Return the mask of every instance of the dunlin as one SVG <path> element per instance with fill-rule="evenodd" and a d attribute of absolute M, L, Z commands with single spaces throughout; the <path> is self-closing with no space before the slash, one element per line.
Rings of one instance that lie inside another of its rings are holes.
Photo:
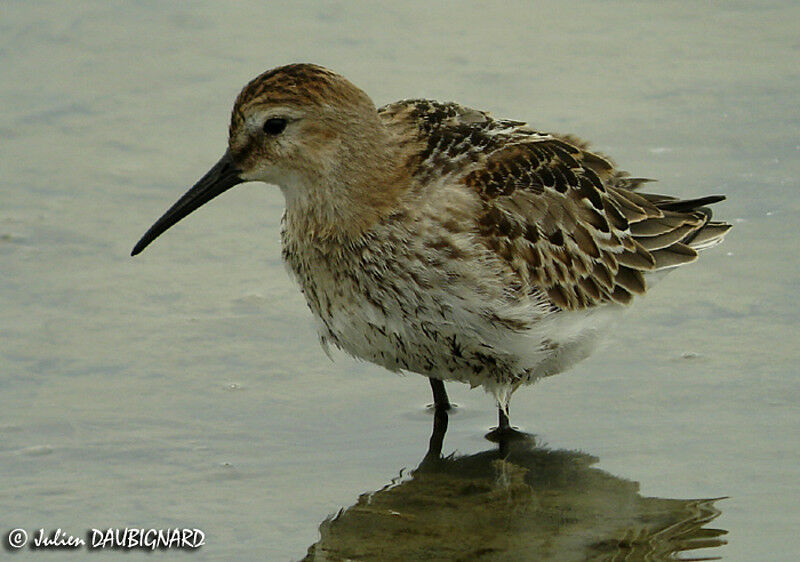
<path fill-rule="evenodd" d="M 499 431 L 510 431 L 507 413 L 510 396 L 518 387 L 558 373 L 588 356 L 615 318 L 662 272 L 696 260 L 698 251 L 719 243 L 731 225 L 713 220 L 708 206 L 725 198 L 717 195 L 685 200 L 638 191 L 645 179 L 630 177 L 574 136 L 536 131 L 524 122 L 495 118 L 481 110 L 423 99 L 404 100 L 376 109 L 368 95 L 341 76 L 314 64 L 293 64 L 266 71 L 244 87 L 233 106 L 227 150 L 219 162 L 150 228 L 131 252 L 135 256 L 163 232 L 197 208 L 241 182 L 259 181 L 280 186 L 286 202 L 282 233 L 282 255 L 296 279 L 315 319 L 322 347 L 333 346 L 394 371 L 412 371 L 429 377 L 438 409 L 450 407 L 443 381 L 458 381 L 482 387 L 495 397 L 499 412 Z"/>

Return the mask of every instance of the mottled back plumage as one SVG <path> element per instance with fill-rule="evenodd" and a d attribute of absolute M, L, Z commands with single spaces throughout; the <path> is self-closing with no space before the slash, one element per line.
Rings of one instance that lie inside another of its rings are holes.
<path fill-rule="evenodd" d="M 718 243 L 731 225 L 713 221 L 706 205 L 724 199 L 719 195 L 685 202 L 666 196 L 634 192 L 645 180 L 616 170 L 609 159 L 587 150 L 586 144 L 573 137 L 537 132 L 521 121 L 496 120 L 486 113 L 452 103 L 440 103 L 427 100 L 407 100 L 384 106 L 378 111 L 389 127 L 404 128 L 424 142 L 424 148 L 409 163 L 421 183 L 448 179 L 478 193 L 482 204 L 476 223 L 476 237 L 512 267 L 523 285 L 544 292 L 554 308 L 575 310 L 613 302 L 627 305 L 633 297 L 646 291 L 644 274 L 694 261 L 698 250 Z"/>

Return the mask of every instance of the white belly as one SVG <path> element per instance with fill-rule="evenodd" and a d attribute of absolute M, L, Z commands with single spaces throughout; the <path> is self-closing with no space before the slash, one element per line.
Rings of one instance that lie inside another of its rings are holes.
<path fill-rule="evenodd" d="M 491 264 L 483 264 L 484 270 L 457 261 L 445 265 L 450 268 L 432 268 L 411 249 L 378 252 L 374 246 L 364 246 L 336 259 L 305 249 L 302 253 L 291 247 L 285 249 L 284 257 L 299 283 L 317 323 L 320 339 L 324 347 L 331 344 L 358 358 L 375 363 L 393 371 L 409 371 L 444 380 L 455 380 L 482 387 L 499 398 L 509 395 L 514 388 L 563 371 L 590 354 L 611 322 L 622 311 L 620 306 L 610 305 L 579 311 L 553 312 L 548 302 L 533 295 L 509 299 L 500 280 L 494 285 L 486 282 L 496 276 Z"/>

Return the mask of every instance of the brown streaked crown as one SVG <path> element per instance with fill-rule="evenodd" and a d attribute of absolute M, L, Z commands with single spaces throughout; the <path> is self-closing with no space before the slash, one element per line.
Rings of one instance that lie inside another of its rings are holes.
<path fill-rule="evenodd" d="M 369 97 L 362 91 L 343 77 L 323 67 L 307 63 L 296 63 L 268 70 L 252 80 L 242 89 L 235 102 L 231 119 L 231 133 L 242 126 L 247 108 L 259 105 L 284 105 L 288 106 L 309 105 L 320 107 L 334 107 L 343 110 L 367 106 L 374 107 Z"/>

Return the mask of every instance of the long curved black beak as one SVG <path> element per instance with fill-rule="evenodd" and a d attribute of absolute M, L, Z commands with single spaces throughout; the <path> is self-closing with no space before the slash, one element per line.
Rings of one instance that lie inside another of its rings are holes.
<path fill-rule="evenodd" d="M 137 255 L 161 234 L 196 209 L 243 181 L 240 177 L 241 172 L 233 163 L 228 151 L 226 151 L 222 158 L 188 191 L 156 221 L 133 248 L 131 256 Z"/>

